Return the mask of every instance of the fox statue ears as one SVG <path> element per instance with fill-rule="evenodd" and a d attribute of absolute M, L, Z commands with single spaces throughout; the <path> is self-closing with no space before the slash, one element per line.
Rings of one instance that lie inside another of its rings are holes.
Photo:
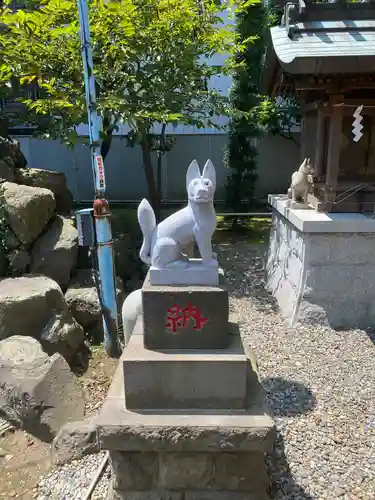
<path fill-rule="evenodd" d="M 187 172 L 186 177 L 186 182 L 187 190 L 191 182 L 195 179 L 205 178 L 210 180 L 214 188 L 216 188 L 216 172 L 213 164 L 211 160 L 207 160 L 203 170 L 203 174 L 201 174 L 199 166 L 196 160 L 193 160 L 190 165 Z"/>
<path fill-rule="evenodd" d="M 307 166 L 311 165 L 311 159 L 309 158 L 305 158 L 302 164 L 304 167 Z"/>
<path fill-rule="evenodd" d="M 207 160 L 203 170 L 202 178 L 205 178 L 210 180 L 212 184 L 214 189 L 216 188 L 216 173 L 215 168 L 211 160 Z"/>

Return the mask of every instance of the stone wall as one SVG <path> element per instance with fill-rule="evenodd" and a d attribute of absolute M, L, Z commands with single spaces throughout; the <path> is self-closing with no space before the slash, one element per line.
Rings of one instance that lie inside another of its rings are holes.
<path fill-rule="evenodd" d="M 87 248 L 78 247 L 78 233 L 72 208 L 72 196 L 67 188 L 65 174 L 53 171 L 28 167 L 17 141 L 0 136 L 0 383 L 0 414 L 15 425 L 50 443 L 63 423 L 83 418 L 85 407 L 84 395 L 75 375 L 87 369 L 89 360 L 89 342 L 100 342 L 103 338 L 102 314 Z M 133 265 L 138 259 L 135 240 L 129 235 L 121 234 L 113 241 L 118 273 L 125 279 L 136 278 L 139 265 Z M 119 276 L 117 283 L 118 309 L 120 313 L 124 296 L 123 282 Z"/>
<path fill-rule="evenodd" d="M 318 234 L 308 234 L 305 260 L 306 274 L 303 285 L 302 298 L 299 315 L 302 319 L 320 321 L 326 317 L 332 326 L 340 328 L 359 327 L 364 328 L 373 327 L 375 320 L 375 233 L 352 233 Z"/>
<path fill-rule="evenodd" d="M 165 451 L 167 452 L 110 452 L 111 463 L 115 479 L 108 497 L 114 500 L 180 500 L 266 500 L 265 494 L 267 479 L 263 457 L 258 453 L 227 453 L 182 452 L 178 453 Z M 165 496 L 161 496 L 161 490 Z"/>
<path fill-rule="evenodd" d="M 284 217 L 275 212 L 273 213 L 268 255 L 266 267 L 267 281 L 268 288 L 279 303 L 280 307 L 288 318 L 293 318 L 297 302 L 303 266 L 303 257 L 305 246 L 305 242 L 300 232 Z"/>
<path fill-rule="evenodd" d="M 360 214 L 316 214 L 312 211 L 296 210 L 284 210 L 281 204 L 274 204 L 273 217 L 266 271 L 268 288 L 277 300 L 281 309 L 290 322 L 327 323 L 336 328 L 366 327 L 373 326 L 375 319 L 375 220 Z"/>
<path fill-rule="evenodd" d="M 102 316 L 97 292 L 92 276 L 90 259 L 82 257 L 82 249 L 78 247 L 78 234 L 72 209 L 73 198 L 67 187 L 66 179 L 63 173 L 42 169 L 28 167 L 17 141 L 8 137 L 0 137 L 0 322 L 1 326 L 0 341 L 13 335 L 33 335 L 51 355 L 58 351 L 70 364 L 83 347 L 85 339 L 99 341 L 103 339 Z M 113 243 L 118 272 L 117 288 L 120 311 L 124 296 L 123 279 L 128 280 L 137 276 L 137 269 L 133 264 L 137 259 L 135 245 L 130 235 L 120 234 Z"/>

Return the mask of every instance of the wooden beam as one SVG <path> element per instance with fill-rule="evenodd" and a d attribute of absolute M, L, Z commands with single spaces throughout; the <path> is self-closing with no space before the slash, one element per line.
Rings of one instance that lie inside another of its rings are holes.
<path fill-rule="evenodd" d="M 300 160 L 303 161 L 306 157 L 306 130 L 307 132 L 306 125 L 307 127 L 306 120 L 306 115 L 305 115 L 301 117 L 300 126 L 301 136 L 300 134 L 301 139 L 300 146 Z"/>
<path fill-rule="evenodd" d="M 340 149 L 342 126 L 342 112 L 343 108 L 339 106 L 333 106 L 329 129 L 329 138 L 327 160 L 326 185 L 332 188 L 336 188 L 338 180 L 340 155 Z M 332 104 L 339 102 L 342 98 L 342 96 L 334 96 L 332 100 Z"/>
<path fill-rule="evenodd" d="M 295 86 L 296 90 L 323 90 L 330 93 L 345 92 L 352 90 L 371 89 L 375 88 L 375 79 L 372 77 L 347 77 L 332 76 L 326 77 L 320 77 L 303 77 L 295 79 Z"/>
<path fill-rule="evenodd" d="M 319 177 L 323 175 L 324 166 L 325 134 L 325 128 L 326 118 L 321 109 L 318 110 L 317 119 L 316 144 L 315 153 L 315 176 Z"/>

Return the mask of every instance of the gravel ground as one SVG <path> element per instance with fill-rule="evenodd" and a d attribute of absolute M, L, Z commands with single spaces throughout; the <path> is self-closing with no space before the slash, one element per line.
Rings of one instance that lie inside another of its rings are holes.
<path fill-rule="evenodd" d="M 105 451 L 94 455 L 89 455 L 81 460 L 74 460 L 70 463 L 57 468 L 43 476 L 40 481 L 34 495 L 39 500 L 83 500 L 97 469 L 105 456 Z M 105 499 L 107 490 L 110 471 L 108 465 L 103 475 L 98 483 L 90 500 L 101 500 Z"/>
<path fill-rule="evenodd" d="M 275 416 L 278 430 L 278 441 L 274 452 L 267 460 L 270 473 L 271 500 L 375 500 L 375 368 L 375 335 L 360 330 L 340 332 L 321 327 L 309 327 L 287 328 L 272 298 L 265 292 L 262 265 L 264 246 L 234 245 L 221 245 L 218 252 L 231 289 L 231 319 L 239 322 L 245 342 L 253 347 L 257 356 L 261 376 L 266 389 L 268 402 Z M 42 478 L 35 496 L 40 500 L 80 500 L 104 455 L 88 457 L 58 469 Z M 109 474 L 108 468 L 93 494 L 92 500 L 105 500 Z"/>

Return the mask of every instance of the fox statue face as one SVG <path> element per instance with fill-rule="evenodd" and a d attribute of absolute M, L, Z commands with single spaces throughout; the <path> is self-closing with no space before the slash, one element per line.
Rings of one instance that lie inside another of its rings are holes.
<path fill-rule="evenodd" d="M 307 175 L 313 175 L 314 173 L 314 168 L 311 162 L 310 158 L 305 158 L 298 171 Z"/>
<path fill-rule="evenodd" d="M 189 200 L 195 203 L 208 203 L 213 201 L 216 185 L 216 174 L 214 166 L 210 160 L 207 161 L 201 175 L 198 163 L 194 160 L 190 165 L 187 171 L 186 182 L 187 191 Z"/>

